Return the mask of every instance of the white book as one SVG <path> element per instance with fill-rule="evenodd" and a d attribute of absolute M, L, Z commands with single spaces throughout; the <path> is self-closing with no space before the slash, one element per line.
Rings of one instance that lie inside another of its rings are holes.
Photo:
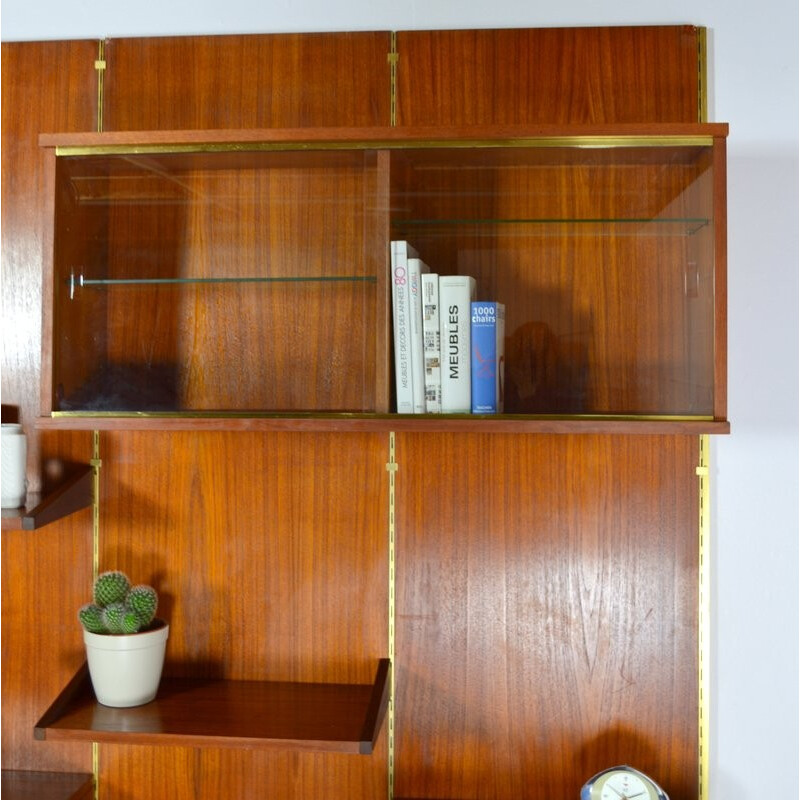
<path fill-rule="evenodd" d="M 407 261 L 409 257 L 417 257 L 417 251 L 404 240 L 391 241 L 391 278 L 393 313 L 393 323 L 397 413 L 413 413 L 413 393 L 412 372 L 410 358 L 410 295 L 408 281 Z"/>
<path fill-rule="evenodd" d="M 434 273 L 422 274 L 422 297 L 423 347 L 425 374 L 425 396 L 427 413 L 441 413 L 440 328 L 439 301 L 439 275 Z"/>
<path fill-rule="evenodd" d="M 470 370 L 471 360 L 470 329 L 471 323 L 470 319 L 471 303 L 475 298 L 476 283 L 474 278 L 467 276 L 440 276 L 439 288 L 442 401 L 442 413 L 469 413 L 471 409 L 471 383 Z"/>
<path fill-rule="evenodd" d="M 426 413 L 425 386 L 425 371 L 423 345 L 422 292 L 421 278 L 423 274 L 430 272 L 429 267 L 419 257 L 409 257 L 407 261 L 408 281 L 410 296 L 410 358 L 412 378 L 413 406 L 413 413 Z"/>

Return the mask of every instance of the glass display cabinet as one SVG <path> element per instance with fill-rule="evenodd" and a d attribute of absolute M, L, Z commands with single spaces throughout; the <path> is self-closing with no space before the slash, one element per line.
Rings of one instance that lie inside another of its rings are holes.
<path fill-rule="evenodd" d="M 719 433 L 725 426 L 725 124 L 597 128 L 424 130 L 340 129 L 44 135 L 53 185 L 53 259 L 46 280 L 43 414 L 59 426 L 159 425 L 227 419 L 231 424 L 349 426 L 361 428 L 491 426 L 534 431 L 548 425 L 591 426 L 645 422 Z M 477 299 L 498 300 L 506 305 L 506 414 L 497 418 L 394 415 L 388 246 L 392 239 L 407 239 L 436 274 L 468 274 L 477 280 Z"/>

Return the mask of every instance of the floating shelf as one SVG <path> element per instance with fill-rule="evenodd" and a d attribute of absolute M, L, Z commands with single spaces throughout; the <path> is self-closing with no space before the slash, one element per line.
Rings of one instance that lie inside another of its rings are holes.
<path fill-rule="evenodd" d="M 97 703 L 85 664 L 34 727 L 35 739 L 131 744 L 227 747 L 257 749 L 285 749 L 363 754 L 372 753 L 387 708 L 390 667 L 389 659 L 380 659 L 373 684 L 336 684 L 163 678 L 156 699 L 147 705 L 131 708 L 111 708 Z"/>
<path fill-rule="evenodd" d="M 93 795 L 93 779 L 91 774 L 9 770 L 3 769 L 0 785 L 0 793 L 5 800 L 89 800 Z"/>
<path fill-rule="evenodd" d="M 35 530 L 91 505 L 93 500 L 92 467 L 86 466 L 68 479 L 55 490 L 47 494 L 35 493 L 29 494 L 25 506 L 17 509 L 2 509 L 2 530 Z"/>

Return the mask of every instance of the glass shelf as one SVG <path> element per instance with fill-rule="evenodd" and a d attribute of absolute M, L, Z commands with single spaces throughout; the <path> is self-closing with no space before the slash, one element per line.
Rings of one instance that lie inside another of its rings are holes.
<path fill-rule="evenodd" d="M 72 275 L 67 282 L 72 298 L 76 289 L 83 288 L 97 288 L 117 286 L 141 286 L 211 284 L 250 284 L 313 283 L 376 283 L 378 279 L 374 276 L 352 275 L 322 275 L 275 277 L 256 276 L 238 277 L 201 277 L 127 278 L 87 278 L 82 275 Z"/>
<path fill-rule="evenodd" d="M 418 233 L 423 236 L 453 236 L 454 229 L 474 229 L 473 236 L 490 238 L 497 236 L 496 229 L 503 229 L 504 236 L 597 236 L 650 236 L 654 237 L 673 236 L 692 236 L 713 223 L 708 217 L 684 217 L 680 218 L 539 218 L 517 219 L 396 219 L 391 222 L 395 232 Z"/>

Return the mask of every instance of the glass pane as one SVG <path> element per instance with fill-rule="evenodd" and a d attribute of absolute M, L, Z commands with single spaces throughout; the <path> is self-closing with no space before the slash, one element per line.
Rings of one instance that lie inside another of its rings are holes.
<path fill-rule="evenodd" d="M 173 153 L 59 158 L 56 248 L 57 281 L 55 325 L 57 409 L 64 411 L 134 410 L 167 411 L 375 411 L 375 336 L 378 273 L 385 265 L 376 255 L 376 158 L 374 152 L 333 152 L 325 153 Z"/>
<path fill-rule="evenodd" d="M 590 414 L 708 416 L 713 412 L 713 315 L 714 239 L 711 146 L 654 146 L 491 148 L 404 151 L 394 164 L 392 238 L 409 241 L 433 273 L 470 275 L 477 280 L 477 299 L 505 304 L 505 412 L 529 414 Z"/>

